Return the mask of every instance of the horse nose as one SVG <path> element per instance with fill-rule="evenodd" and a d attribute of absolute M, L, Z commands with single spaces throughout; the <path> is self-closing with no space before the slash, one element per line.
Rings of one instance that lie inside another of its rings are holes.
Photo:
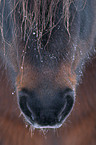
<path fill-rule="evenodd" d="M 55 96 L 52 96 L 48 98 L 48 95 L 47 98 L 45 97 L 39 98 L 34 95 L 33 97 L 32 94 L 33 93 L 26 94 L 28 95 L 23 94 L 22 96 L 19 96 L 19 101 L 20 107 L 23 113 L 24 113 L 25 119 L 26 117 L 28 121 L 29 119 L 30 124 L 31 124 L 36 127 L 35 123 L 36 124 L 38 124 L 38 126 L 43 128 L 47 127 L 54 128 L 61 126 L 65 119 L 67 117 L 71 110 L 74 103 L 74 94 L 72 90 L 70 89 L 66 89 L 63 91 L 57 91 L 59 92 L 55 93 Z M 41 99 L 43 98 L 43 100 Z M 52 99 L 49 99 L 50 98 Z"/>

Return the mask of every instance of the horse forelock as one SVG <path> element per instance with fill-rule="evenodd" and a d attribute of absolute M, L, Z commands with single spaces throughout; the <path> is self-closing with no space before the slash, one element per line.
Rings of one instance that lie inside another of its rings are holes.
<path fill-rule="evenodd" d="M 20 33 L 21 31 L 20 35 L 24 41 L 27 41 L 31 34 L 36 35 L 36 37 L 38 41 L 41 40 L 43 35 L 47 33 L 49 33 L 51 36 L 51 33 L 54 27 L 59 23 L 61 19 L 64 19 L 64 24 L 68 33 L 69 33 L 69 21 L 70 15 L 69 10 L 70 4 L 74 1 L 70 0 L 9 0 L 11 1 L 7 1 L 8 6 L 9 4 L 10 9 L 8 12 L 6 21 L 10 16 L 13 20 L 15 32 L 16 33 L 17 29 Z M 5 3 L 6 0 L 4 0 L 3 5 L 2 11 L 2 15 L 3 17 L 4 8 L 6 9 L 5 5 L 6 1 Z M 2 27 L 3 29 L 3 26 Z M 18 35 L 18 32 L 17 33 Z"/>

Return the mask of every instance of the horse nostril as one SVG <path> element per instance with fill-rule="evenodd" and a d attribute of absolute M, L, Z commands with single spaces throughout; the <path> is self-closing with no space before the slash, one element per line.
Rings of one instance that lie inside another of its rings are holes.
<path fill-rule="evenodd" d="M 63 100 L 63 106 L 62 106 L 58 115 L 58 121 L 60 122 L 64 121 L 72 109 L 74 102 L 74 94 L 72 90 L 71 89 L 68 89 L 64 90 L 64 92 L 60 93 L 60 97 L 64 98 L 63 99 L 62 102 Z"/>
<path fill-rule="evenodd" d="M 35 116 L 30 107 L 28 104 L 27 97 L 25 96 L 21 96 L 23 97 L 19 97 L 19 102 L 20 108 L 24 114 L 24 117 L 26 114 L 26 116 L 30 121 L 30 118 L 32 122 L 33 120 L 34 122 Z"/>

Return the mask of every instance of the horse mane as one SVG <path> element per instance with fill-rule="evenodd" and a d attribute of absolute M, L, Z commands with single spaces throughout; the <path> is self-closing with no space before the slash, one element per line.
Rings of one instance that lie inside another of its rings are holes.
<path fill-rule="evenodd" d="M 22 39 L 25 41 L 27 41 L 29 38 L 31 34 L 35 35 L 38 43 L 39 42 L 40 42 L 42 38 L 43 35 L 47 33 L 49 34 L 49 37 L 47 41 L 48 41 L 51 35 L 53 29 L 60 21 L 62 19 L 64 20 L 64 24 L 66 29 L 69 35 L 69 21 L 70 15 L 69 10 L 70 4 L 74 1 L 70 0 L 10 0 L 10 1 L 8 0 L 8 4 L 10 5 L 10 10 L 8 14 L 7 15 L 7 20 L 10 16 L 15 26 L 14 28 L 14 32 L 18 34 L 18 31 L 22 33 L 20 33 Z M 3 14 L 6 1 L 4 0 L 3 4 L 2 13 L 2 18 L 3 18 Z M 3 33 L 3 27 L 1 24 L 0 29 L 1 27 L 2 36 L 4 36 Z M 59 11 L 60 12 L 60 16 L 58 19 L 57 17 Z M 1 20 L 3 21 L 3 19 Z"/>
<path fill-rule="evenodd" d="M 69 9 L 70 9 L 70 5 L 73 4 L 77 10 L 74 0 L 7 0 L 9 1 L 3 0 L 3 3 L 2 0 L 0 2 L 1 7 L 3 7 L 1 10 L 1 25 L 0 23 L 1 34 L 3 41 L 5 41 L 3 29 L 3 19 L 4 11 L 6 11 L 5 3 L 7 3 L 7 4 L 9 8 L 10 9 L 6 15 L 6 22 L 9 18 L 10 20 L 8 21 L 12 21 L 13 25 L 14 25 L 14 29 L 13 29 L 15 37 L 16 35 L 17 37 L 19 33 L 21 38 L 21 39 L 25 41 L 27 46 L 27 42 L 29 41 L 29 37 L 33 35 L 36 37 L 35 40 L 35 42 L 36 40 L 38 45 L 41 44 L 42 38 L 45 34 L 48 34 L 48 36 L 46 44 L 48 44 L 49 40 L 51 36 L 52 30 L 59 24 L 62 19 L 64 23 L 64 26 L 70 38 L 70 22 L 69 22 L 71 15 Z M 82 7 L 84 8 L 85 4 L 86 4 L 86 0 L 84 0 L 84 3 Z"/>
<path fill-rule="evenodd" d="M 18 6 L 19 18 L 21 22 L 21 31 L 24 41 L 26 38 L 26 34 L 27 34 L 31 35 L 29 34 L 33 33 L 33 35 L 36 34 L 37 39 L 40 40 L 44 34 L 49 32 L 50 35 L 53 29 L 61 19 L 64 19 L 64 24 L 69 34 L 69 20 L 70 16 L 69 11 L 70 4 L 72 3 L 72 0 L 22 0 L 20 1 L 18 0 L 16 4 L 15 0 L 14 1 L 14 5 L 13 9 L 15 9 L 14 13 L 15 12 L 17 11 L 16 8 L 17 10 L 16 6 L 17 8 Z M 61 11 L 60 19 L 59 17 L 57 21 L 56 20 L 56 13 L 58 13 L 58 11 Z"/>

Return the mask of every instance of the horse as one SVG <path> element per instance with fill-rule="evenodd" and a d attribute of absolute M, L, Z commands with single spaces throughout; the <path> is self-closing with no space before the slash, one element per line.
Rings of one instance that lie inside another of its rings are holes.
<path fill-rule="evenodd" d="M 24 117 L 26 121 L 31 127 L 36 128 L 57 128 L 61 127 L 72 111 L 74 106 L 76 93 L 76 89 L 79 84 L 84 68 L 85 64 L 90 60 L 90 56 L 95 53 L 95 43 L 96 33 L 95 29 L 96 23 L 96 1 L 94 0 L 42 0 L 0 0 L 0 11 L 1 21 L 0 28 L 1 32 L 0 37 L 0 56 L 3 63 L 8 69 L 9 74 L 9 78 L 12 86 L 16 92 L 18 105 L 21 113 Z"/>

